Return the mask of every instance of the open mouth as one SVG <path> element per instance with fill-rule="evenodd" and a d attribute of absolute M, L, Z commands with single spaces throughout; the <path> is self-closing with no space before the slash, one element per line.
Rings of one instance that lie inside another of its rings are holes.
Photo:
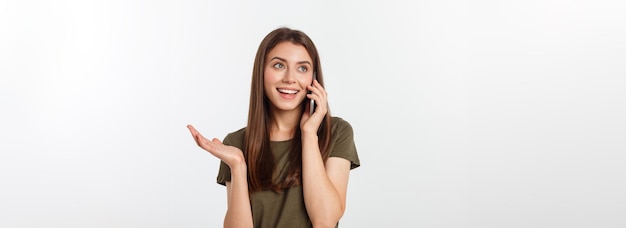
<path fill-rule="evenodd" d="M 298 90 L 291 89 L 287 89 L 277 88 L 278 92 L 284 94 L 295 94 L 299 92 Z"/>

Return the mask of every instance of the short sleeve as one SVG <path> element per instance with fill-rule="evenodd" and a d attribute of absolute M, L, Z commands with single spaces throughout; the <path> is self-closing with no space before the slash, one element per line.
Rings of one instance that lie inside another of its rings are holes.
<path fill-rule="evenodd" d="M 220 161 L 220 165 L 218 174 L 217 179 L 217 183 L 225 186 L 225 183 L 231 181 L 231 173 L 230 169 L 228 165 L 222 161 Z"/>
<path fill-rule="evenodd" d="M 356 168 L 360 166 L 360 162 L 357 151 L 356 146 L 354 142 L 353 135 L 353 129 L 351 125 L 346 121 L 338 117 L 333 117 L 331 130 L 332 136 L 332 140 L 330 148 L 330 152 L 329 157 L 340 157 L 350 161 L 351 165 L 350 169 Z"/>
<path fill-rule="evenodd" d="M 231 133 L 226 136 L 223 141 L 223 144 L 231 146 L 235 146 L 243 151 L 243 143 L 244 137 L 243 130 L 245 129 L 241 129 L 241 130 Z M 227 164 L 220 160 L 219 173 L 218 171 L 217 179 L 217 183 L 225 186 L 225 183 L 231 181 L 231 172 L 230 168 Z"/>

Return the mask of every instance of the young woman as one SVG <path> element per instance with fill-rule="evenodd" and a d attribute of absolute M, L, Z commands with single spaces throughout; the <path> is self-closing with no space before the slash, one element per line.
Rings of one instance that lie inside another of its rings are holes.
<path fill-rule="evenodd" d="M 349 123 L 340 118 L 330 116 L 318 52 L 315 46 L 308 36 L 300 31 L 287 28 L 279 28 L 269 33 L 260 44 L 254 63 L 247 127 L 228 134 L 223 143 L 216 139 L 208 140 L 190 125 L 188 127 L 198 146 L 222 160 L 217 179 L 218 183 L 226 186 L 228 207 L 224 222 L 224 227 L 336 227 L 345 210 L 349 171 L 360 165 L 353 139 L 353 132 Z M 315 101 L 315 108 L 311 111 L 310 100 Z"/>

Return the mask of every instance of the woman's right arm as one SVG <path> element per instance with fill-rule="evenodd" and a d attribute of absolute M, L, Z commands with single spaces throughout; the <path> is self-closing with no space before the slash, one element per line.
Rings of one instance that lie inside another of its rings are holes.
<path fill-rule="evenodd" d="M 238 165 L 229 166 L 231 171 L 231 182 L 226 182 L 228 207 L 224 221 L 224 227 L 253 227 L 253 224 L 248 190 L 247 175 L 247 167 L 246 167 L 245 161 Z"/>
<path fill-rule="evenodd" d="M 204 137 L 192 126 L 188 124 L 188 127 L 192 135 L 198 146 L 207 151 L 227 164 L 231 171 L 231 182 L 226 182 L 228 207 L 224 221 L 224 227 L 242 227 L 249 228 L 253 227 L 253 224 L 251 208 L 248 191 L 247 174 L 247 167 L 243 153 L 239 148 L 232 146 L 225 145 L 218 139 L 209 140 Z"/>

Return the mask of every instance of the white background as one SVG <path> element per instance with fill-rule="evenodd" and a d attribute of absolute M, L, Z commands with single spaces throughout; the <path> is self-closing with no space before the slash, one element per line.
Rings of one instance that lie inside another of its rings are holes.
<path fill-rule="evenodd" d="M 0 227 L 220 227 L 225 213 L 225 188 L 215 183 L 219 161 L 196 147 L 185 126 L 191 122 L 207 136 L 221 138 L 245 125 L 253 59 L 259 43 L 269 31 L 284 25 L 310 34 L 320 52 L 332 113 L 351 122 L 363 167 L 351 171 L 347 209 L 340 227 L 626 227 L 626 185 L 626 4 L 619 1 L 463 1 L 459 0 L 354 2 L 230 1 L 4 1 L 0 2 Z"/>

